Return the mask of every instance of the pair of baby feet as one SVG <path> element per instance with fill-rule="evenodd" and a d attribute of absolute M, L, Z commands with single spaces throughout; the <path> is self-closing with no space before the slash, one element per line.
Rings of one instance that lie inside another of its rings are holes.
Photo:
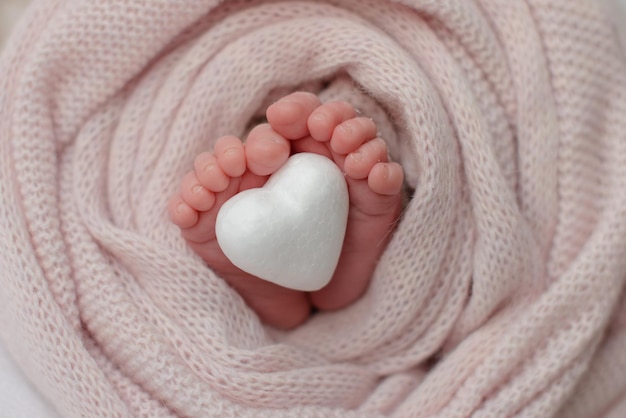
<path fill-rule="evenodd" d="M 213 152 L 203 152 L 195 158 L 194 169 L 182 179 L 179 192 L 170 200 L 168 208 L 170 218 L 181 230 L 183 236 L 194 251 L 198 253 L 208 265 L 236 290 L 265 323 L 284 329 L 292 328 L 304 322 L 309 316 L 313 307 L 322 310 L 331 310 L 343 308 L 358 299 L 366 289 L 379 257 L 383 251 L 402 209 L 402 195 L 403 171 L 399 164 L 389 161 L 386 142 L 377 137 L 377 128 L 371 119 L 358 116 L 356 110 L 348 103 L 339 101 L 322 104 L 317 96 L 304 92 L 296 92 L 284 97 L 269 107 L 266 113 L 268 123 L 258 125 L 248 134 L 245 143 L 234 135 L 218 138 Z M 316 292 L 307 293 L 284 288 L 252 276 L 233 265 L 223 253 L 216 240 L 215 224 L 218 211 L 224 202 L 241 191 L 262 186 L 271 174 L 277 171 L 291 155 L 300 152 L 316 153 L 331 158 L 345 174 L 348 187 L 350 203 L 347 228 L 342 251 L 336 270 L 329 284 Z"/>

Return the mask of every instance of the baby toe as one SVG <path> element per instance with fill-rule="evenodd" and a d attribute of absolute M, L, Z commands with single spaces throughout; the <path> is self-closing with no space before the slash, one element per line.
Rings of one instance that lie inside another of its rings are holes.
<path fill-rule="evenodd" d="M 197 211 L 205 211 L 210 209 L 213 205 L 215 201 L 215 195 L 200 184 L 195 172 L 189 172 L 183 179 L 181 183 L 181 189 L 180 194 L 184 202 Z"/>
<path fill-rule="evenodd" d="M 168 214 L 171 221 L 180 228 L 188 228 L 194 226 L 198 220 L 198 212 L 187 204 L 183 200 L 180 194 L 178 194 L 169 200 L 168 207 Z"/>
<path fill-rule="evenodd" d="M 227 188 L 230 181 L 230 179 L 223 171 L 220 166 L 216 157 L 212 153 L 204 152 L 197 156 L 194 162 L 195 174 L 200 185 L 212 192 L 221 192 Z"/>
<path fill-rule="evenodd" d="M 367 178 L 370 172 L 376 163 L 383 162 L 387 162 L 387 147 L 384 141 L 378 137 L 361 145 L 356 151 L 349 153 L 345 159 L 344 166 L 345 174 L 354 179 L 358 180 Z"/>
<path fill-rule="evenodd" d="M 377 128 L 375 124 L 371 119 L 364 117 L 356 117 L 345 121 L 336 126 L 333 132 L 330 142 L 331 149 L 336 153 L 345 155 L 358 149 L 364 143 L 376 137 L 377 132 Z"/>
<path fill-rule="evenodd" d="M 225 175 L 232 177 L 239 177 L 246 171 L 246 162 L 244 146 L 239 138 L 232 136 L 225 136 L 217 139 L 214 149 L 218 164 Z"/>
<path fill-rule="evenodd" d="M 356 116 L 356 111 L 353 106 L 346 102 L 340 101 L 326 103 L 315 109 L 308 118 L 307 125 L 311 136 L 319 141 L 325 142 L 331 139 L 334 129 L 343 122 Z"/>
<path fill-rule="evenodd" d="M 320 106 L 320 101 L 318 97 L 311 93 L 305 92 L 295 92 L 282 98 L 267 108 L 266 116 L 269 123 L 276 132 L 288 139 L 298 139 L 308 135 L 307 119 L 314 109 Z"/>
<path fill-rule="evenodd" d="M 257 175 L 263 176 L 271 174 L 283 165 L 288 159 L 290 152 L 290 145 L 288 140 L 278 133 L 268 124 L 261 124 L 252 129 L 246 141 L 245 148 L 245 152 L 247 165 L 251 172 Z"/>
<path fill-rule="evenodd" d="M 382 195 L 391 196 L 400 194 L 404 178 L 404 174 L 400 164 L 393 162 L 386 163 L 382 162 L 375 164 L 368 175 L 368 184 L 371 190 Z"/>

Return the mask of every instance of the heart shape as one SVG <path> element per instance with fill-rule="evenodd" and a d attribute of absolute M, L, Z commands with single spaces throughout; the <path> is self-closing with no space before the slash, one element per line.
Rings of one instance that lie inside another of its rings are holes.
<path fill-rule="evenodd" d="M 248 273 L 281 286 L 302 291 L 313 291 L 324 287 L 331 279 L 340 256 L 346 229 L 349 204 L 347 185 L 344 176 L 334 162 L 320 154 L 300 153 L 291 156 L 285 164 L 271 176 L 262 188 L 250 189 L 237 194 L 222 205 L 216 220 L 216 236 L 221 249 L 232 263 Z"/>

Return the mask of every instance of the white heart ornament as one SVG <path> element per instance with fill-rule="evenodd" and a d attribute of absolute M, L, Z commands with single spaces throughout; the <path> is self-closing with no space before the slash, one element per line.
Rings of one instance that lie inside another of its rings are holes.
<path fill-rule="evenodd" d="M 232 263 L 248 273 L 287 288 L 303 291 L 315 291 L 325 286 L 332 277 L 340 256 L 346 229 L 349 205 L 348 192 L 344 176 L 334 162 L 323 156 L 310 153 L 298 153 L 289 158 L 285 165 L 275 172 L 262 188 L 250 189 L 237 194 L 222 205 L 216 220 L 216 236 L 221 249 Z"/>

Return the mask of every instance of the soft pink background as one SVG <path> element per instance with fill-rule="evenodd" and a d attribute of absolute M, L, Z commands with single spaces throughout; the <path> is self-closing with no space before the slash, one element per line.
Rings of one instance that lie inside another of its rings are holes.
<path fill-rule="evenodd" d="M 0 345 L 0 418 L 17 418 L 22 417 L 37 418 L 56 417 L 56 415 L 24 378 L 21 373 L 14 365 Z M 28 4 L 29 0 L 0 0 L 0 50 L 5 43 L 13 26 Z M 626 19 L 616 19 L 616 25 L 622 33 L 623 45 L 626 45 Z M 610 7 L 618 7 L 626 11 L 626 0 L 616 0 L 618 4 L 614 4 Z M 620 16 L 616 12 L 614 16 Z"/>

